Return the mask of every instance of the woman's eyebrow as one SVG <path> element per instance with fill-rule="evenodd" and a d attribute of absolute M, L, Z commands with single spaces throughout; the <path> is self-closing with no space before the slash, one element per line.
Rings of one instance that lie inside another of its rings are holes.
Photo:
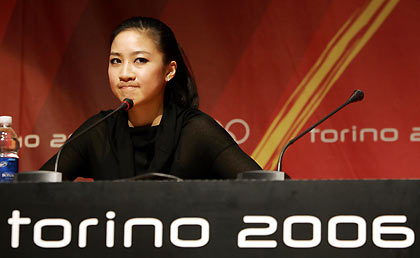
<path fill-rule="evenodd" d="M 135 51 L 131 53 L 132 55 L 143 54 L 149 54 L 150 56 L 151 53 L 147 51 L 143 50 L 138 50 L 140 51 Z"/>
<path fill-rule="evenodd" d="M 148 54 L 150 55 L 151 53 L 147 51 L 143 50 L 138 50 L 140 51 L 135 51 L 131 52 L 131 55 L 144 54 Z M 122 55 L 118 52 L 110 52 L 110 55 L 120 56 Z"/>

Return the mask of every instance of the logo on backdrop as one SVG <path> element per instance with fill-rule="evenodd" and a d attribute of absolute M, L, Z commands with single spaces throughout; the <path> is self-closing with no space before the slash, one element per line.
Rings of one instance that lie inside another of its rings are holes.
<path fill-rule="evenodd" d="M 238 144 L 242 144 L 248 140 L 250 135 L 250 127 L 248 123 L 244 120 L 239 118 L 235 118 L 226 123 L 224 127 L 220 122 L 217 121 L 232 137 Z M 37 134 L 30 134 L 23 136 L 19 136 L 18 139 L 20 146 L 30 149 L 34 149 L 39 147 L 44 142 L 43 137 L 41 140 L 41 136 Z M 64 143 L 70 136 L 72 134 L 69 135 L 57 133 L 53 133 L 46 141 L 49 142 L 49 148 L 60 148 Z"/>

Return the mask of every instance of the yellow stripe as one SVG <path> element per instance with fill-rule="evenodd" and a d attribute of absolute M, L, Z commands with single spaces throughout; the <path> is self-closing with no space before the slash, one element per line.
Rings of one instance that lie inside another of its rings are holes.
<path fill-rule="evenodd" d="M 344 71 L 350 63 L 377 30 L 397 4 L 399 0 L 390 0 L 386 5 L 374 21 L 360 40 L 359 40 L 348 49 L 344 53 L 342 58 L 337 62 L 338 64 L 333 68 L 333 72 L 328 75 L 325 85 L 321 85 L 321 93 L 317 92 L 314 97 L 309 104 L 305 109 L 302 114 L 297 119 L 299 125 L 294 127 L 293 134 L 288 139 L 295 137 L 312 114 L 313 112 L 319 105 L 332 86 Z M 270 165 L 269 169 L 275 169 L 277 165 L 277 159 L 273 159 Z M 278 157 L 280 153 L 280 149 L 278 149 L 273 157 Z M 316 100 L 315 102 L 312 100 Z M 283 143 L 286 144 L 287 142 Z"/>
<path fill-rule="evenodd" d="M 372 24 L 368 29 L 361 39 L 352 44 L 350 50 L 348 46 L 350 42 L 368 23 L 385 1 L 386 0 L 372 0 L 355 21 L 353 16 L 344 24 L 329 43 L 312 68 L 289 98 L 270 126 L 260 143 L 254 151 L 252 155 L 262 167 L 265 167 L 274 154 L 276 158 L 280 151 L 279 146 L 283 146 L 288 140 L 296 136 L 306 122 L 318 106 L 329 90 L 345 69 L 372 36 L 393 9 L 399 0 L 393 0 L 389 1 Z M 274 169 L 278 160 L 273 159 L 270 165 L 270 169 Z"/>

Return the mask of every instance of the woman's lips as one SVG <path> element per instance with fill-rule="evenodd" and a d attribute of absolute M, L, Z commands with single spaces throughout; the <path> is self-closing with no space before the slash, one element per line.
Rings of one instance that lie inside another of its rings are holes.
<path fill-rule="evenodd" d="M 125 85 L 123 86 L 118 86 L 119 89 L 128 89 L 141 88 L 139 86 L 133 85 Z"/>

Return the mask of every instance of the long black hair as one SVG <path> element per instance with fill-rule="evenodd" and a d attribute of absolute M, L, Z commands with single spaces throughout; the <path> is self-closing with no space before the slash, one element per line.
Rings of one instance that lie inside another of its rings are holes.
<path fill-rule="evenodd" d="M 198 108 L 199 102 L 197 88 L 187 59 L 181 46 L 177 41 L 173 32 L 169 27 L 158 19 L 147 17 L 139 17 L 130 18 L 122 22 L 113 32 L 111 38 L 111 44 L 117 35 L 122 32 L 128 30 L 137 30 L 147 32 L 155 42 L 158 48 L 163 54 L 165 64 L 169 64 L 171 61 L 175 61 L 177 65 L 175 76 L 166 84 L 164 102 L 165 104 L 174 103 L 185 108 Z"/>

